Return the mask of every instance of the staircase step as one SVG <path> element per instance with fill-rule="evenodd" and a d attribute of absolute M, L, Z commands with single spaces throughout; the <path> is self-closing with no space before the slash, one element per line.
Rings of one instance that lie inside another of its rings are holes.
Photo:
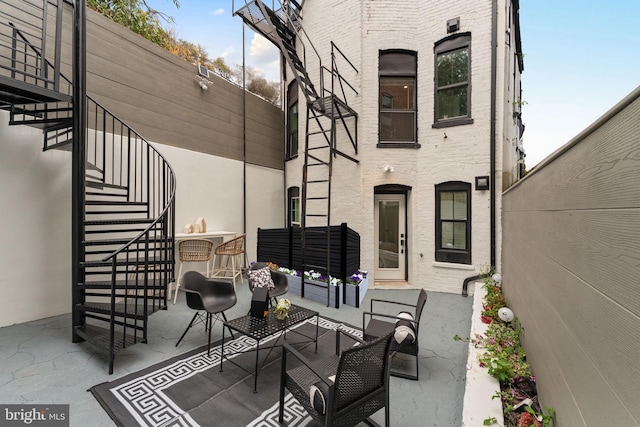
<path fill-rule="evenodd" d="M 72 118 L 56 118 L 54 119 L 44 119 L 22 120 L 11 120 L 9 124 L 12 125 L 25 125 L 36 128 L 41 129 L 46 132 L 51 131 L 58 130 L 70 127 L 72 124 Z"/>
<path fill-rule="evenodd" d="M 87 226 L 93 226 L 116 225 L 141 225 L 153 223 L 154 219 L 150 218 L 126 218 L 124 219 L 115 219 L 93 220 L 87 220 L 83 223 Z M 132 231 L 130 230 L 124 230 L 127 231 Z"/>
<path fill-rule="evenodd" d="M 137 286 L 135 279 L 124 281 L 126 280 L 116 280 L 115 284 L 115 288 L 119 290 L 124 290 L 126 289 L 134 291 L 135 289 L 144 290 L 144 282 L 143 278 L 139 278 Z M 87 282 L 78 284 L 78 288 L 86 290 L 90 290 L 111 289 L 111 281 L 91 281 Z M 148 286 L 149 291 L 150 293 L 154 291 L 161 290 L 165 287 L 162 284 L 158 285 L 152 284 L 153 280 L 150 280 Z"/>
<path fill-rule="evenodd" d="M 127 260 L 120 260 L 116 261 L 116 266 L 127 266 L 131 268 L 126 270 L 126 272 L 140 272 L 138 267 L 147 264 L 150 266 L 160 266 L 164 265 L 166 266 L 172 263 L 168 260 L 158 260 L 150 259 L 146 261 L 143 257 L 139 258 L 131 258 Z M 114 263 L 110 260 L 106 261 L 98 260 L 89 260 L 80 263 L 81 267 L 89 268 L 104 267 L 111 267 Z M 161 271 L 156 268 L 155 271 Z"/>
<path fill-rule="evenodd" d="M 146 202 L 121 201 L 101 200 L 89 200 L 85 202 L 86 205 L 97 206 L 147 206 Z"/>
<path fill-rule="evenodd" d="M 109 354 L 111 346 L 110 343 L 110 333 L 109 328 L 104 328 L 94 325 L 86 324 L 86 325 L 74 327 L 75 333 L 87 342 L 91 344 L 103 353 Z M 117 352 L 137 343 L 134 335 L 123 335 L 121 331 L 115 330 L 114 343 L 113 351 Z M 139 337 L 137 342 L 143 342 Z"/>
<path fill-rule="evenodd" d="M 118 245 L 122 245 L 128 243 L 131 239 L 120 238 L 122 239 L 107 239 L 89 240 L 85 240 L 82 245 L 86 247 L 91 246 L 97 246 Z M 150 237 L 149 240 L 152 243 L 161 243 L 165 241 L 165 237 L 160 236 L 158 237 Z M 169 241 L 167 242 L 170 244 L 173 242 Z"/>
<path fill-rule="evenodd" d="M 113 184 L 109 184 L 91 180 L 86 180 L 85 184 L 87 188 L 88 187 L 100 189 L 106 188 L 113 189 L 126 190 L 127 188 L 126 186 Z"/>
<path fill-rule="evenodd" d="M 119 302 L 115 304 L 115 316 L 124 317 L 140 320 L 144 320 L 144 304 L 139 304 Z M 91 303 L 78 304 L 77 307 L 80 311 L 85 312 L 109 315 L 111 314 L 110 307 L 111 309 L 111 303 L 89 302 Z M 152 304 L 147 304 L 147 315 L 153 314 L 156 311 L 160 310 L 161 308 Z M 110 297 L 110 295 L 105 295 L 106 297 Z"/>
<path fill-rule="evenodd" d="M 72 151 L 73 145 L 73 139 L 69 139 L 62 142 L 60 142 L 53 144 L 46 144 L 44 147 L 44 151 L 53 150 L 57 150 Z"/>
<path fill-rule="evenodd" d="M 3 101 L 13 104 L 29 104 L 47 102 L 56 102 L 58 101 L 71 102 L 72 97 L 53 90 L 52 90 L 6 76 L 0 75 L 0 89 Z"/>
<path fill-rule="evenodd" d="M 87 191 L 84 193 L 88 196 L 110 197 L 125 198 L 129 196 L 125 193 L 116 193 L 100 191 Z"/>

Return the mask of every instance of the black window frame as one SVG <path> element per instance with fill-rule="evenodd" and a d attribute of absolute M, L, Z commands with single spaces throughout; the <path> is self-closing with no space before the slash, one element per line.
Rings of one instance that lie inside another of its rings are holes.
<path fill-rule="evenodd" d="M 286 159 L 292 159 L 298 157 L 299 151 L 299 117 L 298 84 L 296 80 L 293 80 L 289 85 L 287 91 L 286 129 Z M 295 121 L 295 130 L 292 132 L 293 119 L 292 114 L 292 110 L 295 106 L 296 110 Z M 295 151 L 293 146 L 295 140 Z"/>
<path fill-rule="evenodd" d="M 379 73 L 378 86 L 379 90 L 378 107 L 378 148 L 419 148 L 418 137 L 418 96 L 417 73 L 417 64 L 418 60 L 416 51 L 400 49 L 379 50 Z M 400 114 L 413 114 L 413 140 L 386 140 L 382 139 L 382 133 L 383 113 Z M 386 103 L 389 106 L 383 111 L 383 101 L 390 95 L 382 92 L 382 82 L 385 80 L 404 79 L 412 79 L 413 92 L 411 100 L 407 102 L 408 106 L 413 102 L 413 109 L 405 108 L 394 110 L 392 104 Z"/>
<path fill-rule="evenodd" d="M 471 189 L 472 187 L 470 183 L 459 181 L 451 181 L 438 184 L 435 187 L 435 260 L 438 262 L 443 262 L 461 264 L 471 264 L 472 254 L 471 240 L 472 232 Z M 441 197 L 442 193 L 451 193 L 462 192 L 466 193 L 467 207 L 466 220 L 444 219 L 441 218 Z M 442 225 L 443 221 L 459 223 L 463 221 L 466 225 L 465 242 L 465 249 L 442 248 Z"/>
<path fill-rule="evenodd" d="M 440 128 L 470 124 L 473 124 L 471 96 L 472 98 L 471 65 L 472 58 L 471 43 L 471 33 L 467 32 L 449 36 L 435 43 L 434 48 L 434 121 L 433 128 Z M 438 62 L 439 56 L 462 50 L 467 49 L 467 79 L 465 83 L 460 82 L 442 87 L 438 86 L 439 79 L 438 72 Z M 449 118 L 439 118 L 440 113 L 439 108 L 439 92 L 446 90 L 464 87 L 466 86 L 467 106 L 467 114 L 463 116 L 457 116 Z"/>

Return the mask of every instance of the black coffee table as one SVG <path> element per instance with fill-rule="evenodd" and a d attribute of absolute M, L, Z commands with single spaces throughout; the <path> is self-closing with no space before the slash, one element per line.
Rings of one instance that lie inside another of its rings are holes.
<path fill-rule="evenodd" d="M 227 356 L 252 351 L 256 351 L 255 370 L 251 373 L 255 376 L 254 383 L 254 393 L 257 393 L 257 384 L 259 369 L 259 351 L 267 349 L 271 351 L 278 346 L 279 341 L 282 336 L 286 336 L 287 331 L 294 332 L 310 339 L 304 343 L 315 342 L 315 350 L 317 353 L 318 325 L 318 312 L 299 306 L 291 305 L 288 312 L 288 317 L 282 320 L 276 318 L 273 308 L 270 308 L 267 316 L 263 318 L 256 318 L 248 315 L 228 321 L 224 323 L 221 348 L 220 373 L 223 369 L 223 360 L 226 359 L 243 369 L 245 369 Z M 256 341 L 256 348 L 253 349 L 225 354 L 224 350 L 225 338 L 225 327 L 243 334 Z M 315 337 L 309 336 L 290 328 L 314 317 L 316 318 L 316 328 Z M 260 348 L 260 342 L 266 338 L 272 337 L 277 334 L 278 336 L 274 344 Z"/>

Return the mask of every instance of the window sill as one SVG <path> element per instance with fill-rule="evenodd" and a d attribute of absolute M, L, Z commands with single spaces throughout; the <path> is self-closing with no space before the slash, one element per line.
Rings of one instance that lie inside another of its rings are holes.
<path fill-rule="evenodd" d="M 393 142 L 380 142 L 377 144 L 377 148 L 391 148 L 418 149 L 422 147 L 419 143 L 409 142 L 411 143 Z"/>
<path fill-rule="evenodd" d="M 294 160 L 298 158 L 299 156 L 299 154 L 296 154 L 296 155 L 286 158 L 285 161 Z"/>
<path fill-rule="evenodd" d="M 450 269 L 467 270 L 471 271 L 476 269 L 473 265 L 467 264 L 451 263 L 434 261 L 432 265 L 437 268 L 446 268 Z"/>
<path fill-rule="evenodd" d="M 474 120 L 472 119 L 474 118 L 465 117 L 461 118 L 444 119 L 437 122 L 432 125 L 432 128 L 443 128 L 457 126 L 462 125 L 473 124 Z"/>

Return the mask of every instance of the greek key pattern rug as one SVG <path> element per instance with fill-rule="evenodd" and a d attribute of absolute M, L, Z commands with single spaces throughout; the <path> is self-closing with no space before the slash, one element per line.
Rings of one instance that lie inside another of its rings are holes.
<path fill-rule="evenodd" d="M 173 358 L 117 380 L 92 387 L 91 392 L 118 425 L 163 426 L 278 426 L 280 359 L 281 349 L 261 350 L 260 354 L 266 354 L 258 379 L 258 393 L 253 393 L 254 376 L 229 361 L 223 362 L 223 372 L 219 371 L 221 347 L 219 342 L 212 345 L 209 357 L 206 346 Z M 255 366 L 255 352 L 241 353 L 256 348 L 255 341 L 245 336 L 237 336 L 236 340 L 225 340 L 225 357 L 252 372 Z M 321 317 L 318 323 L 318 358 L 328 355 L 335 350 L 335 334 L 330 332 L 340 325 L 344 329 L 358 336 L 361 332 L 352 327 Z M 285 402 L 285 417 L 289 426 L 306 426 L 311 419 L 306 412 L 291 395 L 287 395 Z M 315 318 L 294 326 L 307 336 L 315 334 L 316 323 Z M 276 339 L 275 335 L 259 343 L 261 348 Z M 288 333 L 287 342 L 295 343 L 296 334 Z M 308 353 L 314 356 L 313 347 L 310 343 Z"/>

